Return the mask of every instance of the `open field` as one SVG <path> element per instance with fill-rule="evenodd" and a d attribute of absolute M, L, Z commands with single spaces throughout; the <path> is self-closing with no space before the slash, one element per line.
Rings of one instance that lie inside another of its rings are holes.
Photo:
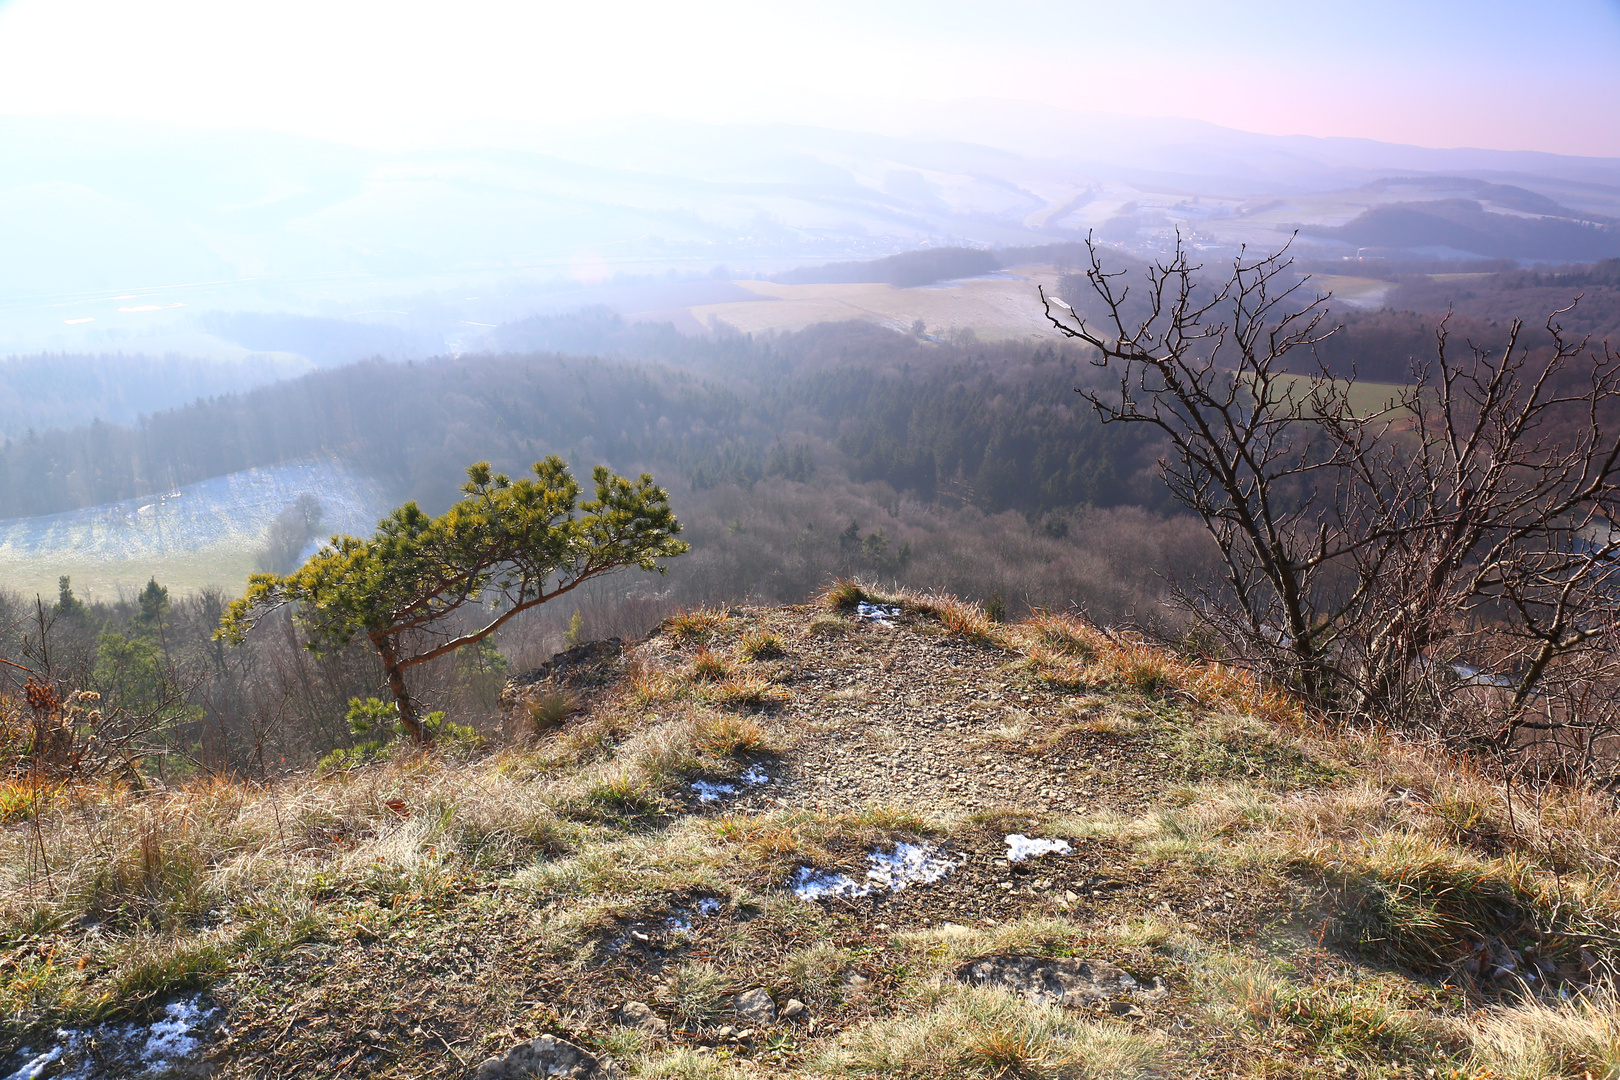
<path fill-rule="evenodd" d="M 715 320 L 744 332 L 794 331 L 822 322 L 862 319 L 907 333 L 921 319 L 930 335 L 943 336 L 970 329 L 981 339 L 999 340 L 1053 334 L 1040 305 L 1036 286 L 1055 287 L 1058 275 L 1050 265 L 1013 268 L 994 275 L 914 288 L 900 288 L 884 283 L 789 285 L 757 281 L 740 281 L 757 299 L 694 306 L 686 310 L 703 326 Z"/>
<path fill-rule="evenodd" d="M 1310 284 L 1322 292 L 1331 292 L 1335 301 L 1356 307 L 1375 308 L 1382 306 L 1384 299 L 1395 287 L 1394 283 L 1383 280 L 1346 275 L 1312 274 Z"/>
<path fill-rule="evenodd" d="M 323 506 L 322 535 L 333 532 L 368 532 L 388 508 L 376 482 L 332 462 L 301 461 L 231 474 L 187 486 L 168 493 L 54 515 L 0 521 L 0 588 L 54 597 L 59 575 L 71 575 L 78 596 L 105 599 L 137 591 L 151 576 L 183 593 L 214 585 L 239 593 L 274 517 L 303 494 L 313 494 Z"/>
<path fill-rule="evenodd" d="M 1334 380 L 1335 385 L 1340 389 L 1350 386 L 1349 403 L 1354 415 L 1364 418 L 1373 416 L 1385 411 L 1394 397 L 1407 388 L 1399 384 L 1371 382 L 1358 380 L 1351 386 L 1347 380 Z M 1315 377 L 1303 375 L 1278 374 L 1274 378 L 1285 393 L 1291 386 L 1294 393 L 1302 398 L 1308 394 Z"/>

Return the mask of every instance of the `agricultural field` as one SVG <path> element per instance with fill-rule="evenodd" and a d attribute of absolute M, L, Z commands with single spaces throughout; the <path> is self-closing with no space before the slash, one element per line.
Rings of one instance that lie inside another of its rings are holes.
<path fill-rule="evenodd" d="M 388 507 L 377 482 L 334 462 L 300 461 L 225 475 L 157 495 L 42 517 L 0 520 L 0 587 L 28 595 L 55 596 L 59 575 L 71 575 L 75 592 L 82 598 L 108 599 L 136 592 L 151 576 L 182 593 L 215 585 L 237 593 L 255 567 L 255 556 L 277 514 L 304 494 L 314 495 L 322 507 L 322 532 L 369 532 Z"/>
<path fill-rule="evenodd" d="M 704 327 L 716 321 L 743 332 L 797 331 L 816 323 L 860 319 L 908 333 L 920 319 L 930 335 L 943 337 L 969 330 L 984 340 L 1005 340 L 1052 333 L 1041 306 L 1036 286 L 1054 289 L 1059 275 L 1052 266 L 1024 266 L 984 277 L 903 289 L 886 283 L 790 285 L 759 281 L 739 281 L 756 299 L 694 306 L 686 310 Z"/>

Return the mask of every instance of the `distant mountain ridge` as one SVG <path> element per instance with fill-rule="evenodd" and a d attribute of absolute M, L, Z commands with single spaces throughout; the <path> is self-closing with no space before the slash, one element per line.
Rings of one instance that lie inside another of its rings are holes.
<path fill-rule="evenodd" d="M 69 118 L 0 117 L 0 351 L 209 355 L 288 350 L 315 364 L 475 350 L 493 326 L 600 302 L 630 311 L 609 297 L 572 294 L 617 287 L 626 278 L 665 284 L 791 273 L 798 267 L 886 258 L 921 249 L 1025 248 L 1077 242 L 1102 225 L 1111 243 L 1140 256 L 1162 250 L 1177 229 L 1207 250 L 1276 248 L 1297 225 L 1328 256 L 1375 242 L 1513 252 L 1515 258 L 1573 261 L 1606 253 L 1588 234 L 1526 225 L 1532 239 L 1512 242 L 1465 222 L 1434 241 L 1438 224 L 1376 214 L 1347 233 L 1330 232 L 1384 206 L 1458 197 L 1495 201 L 1506 187 L 1590 221 L 1620 217 L 1620 160 L 1474 150 L 1434 150 L 1353 140 L 1255 135 L 1187 121 L 1100 116 L 1004 102 L 968 102 L 941 118 L 920 118 L 911 137 L 788 125 L 711 125 L 642 118 L 508 147 L 385 152 L 266 132 L 195 130 Z M 330 320 L 316 339 L 281 317 Z"/>

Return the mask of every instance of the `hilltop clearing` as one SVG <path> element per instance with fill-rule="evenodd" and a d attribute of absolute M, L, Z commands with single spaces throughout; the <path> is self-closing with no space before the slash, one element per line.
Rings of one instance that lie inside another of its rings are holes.
<path fill-rule="evenodd" d="M 1556 788 L 1509 794 L 1465 765 L 1385 735 L 1336 736 L 1239 675 L 1056 615 L 1004 627 L 957 600 L 841 587 L 817 607 L 687 612 L 637 644 L 581 646 L 508 687 L 513 744 L 497 752 L 404 757 L 254 788 L 221 780 L 167 790 L 6 788 L 1 986 L 15 1075 L 182 1075 L 509 1076 L 517 1063 L 571 1060 L 575 1076 L 743 1077 L 1612 1076 L 1620 1012 L 1597 987 L 1608 974 L 1620 901 L 1609 857 L 1620 823 L 1605 797 Z"/>

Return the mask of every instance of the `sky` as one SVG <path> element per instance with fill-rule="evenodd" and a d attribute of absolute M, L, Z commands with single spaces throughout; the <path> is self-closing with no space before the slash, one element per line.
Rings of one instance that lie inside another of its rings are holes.
<path fill-rule="evenodd" d="M 83 115 L 200 126 L 264 128 L 383 148 L 533 143 L 558 130 L 649 113 L 708 122 L 794 122 L 903 134 L 921 111 L 937 118 L 949 101 L 989 97 L 1112 114 L 1184 117 L 1261 133 L 1359 137 L 1437 147 L 1464 146 L 1620 157 L 1620 0 L 1366 0 L 1356 3 L 1177 0 L 872 0 L 556 3 L 545 0 L 275 0 L 0 0 L 0 115 Z"/>

